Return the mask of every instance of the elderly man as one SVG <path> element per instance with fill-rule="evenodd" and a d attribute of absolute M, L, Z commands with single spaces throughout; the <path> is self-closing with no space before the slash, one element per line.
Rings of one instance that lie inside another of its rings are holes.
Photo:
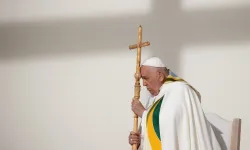
<path fill-rule="evenodd" d="M 182 79 L 177 77 L 170 75 L 166 67 L 158 57 L 152 57 L 145 61 L 141 66 L 141 75 L 143 82 L 143 86 L 146 86 L 147 90 L 151 93 L 152 97 L 151 101 L 152 103 L 148 108 L 144 108 L 140 101 L 132 101 L 132 109 L 141 119 L 141 129 L 139 133 L 135 133 L 131 132 L 129 136 L 129 143 L 132 144 L 136 143 L 140 149 L 145 150 L 221 150 L 220 146 L 216 138 L 211 126 L 205 117 L 200 102 L 200 94 L 195 89 Z"/>

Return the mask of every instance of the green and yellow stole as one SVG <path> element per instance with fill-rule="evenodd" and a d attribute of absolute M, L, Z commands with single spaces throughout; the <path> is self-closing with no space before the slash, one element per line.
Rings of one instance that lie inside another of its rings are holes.
<path fill-rule="evenodd" d="M 160 111 L 162 102 L 164 98 L 164 95 L 156 101 L 149 110 L 148 114 L 147 115 L 147 119 L 146 123 L 147 127 L 148 137 L 152 150 L 161 150 L 161 139 L 160 134 L 159 119 Z M 198 91 L 189 84 L 183 79 L 179 77 L 177 77 L 174 73 L 170 72 L 164 84 L 173 83 L 171 82 L 179 81 L 186 82 L 197 94 L 200 99 L 200 95 Z"/>
<path fill-rule="evenodd" d="M 164 96 L 164 95 L 156 101 L 152 106 L 149 111 L 147 117 L 147 127 L 148 137 L 152 150 L 161 150 L 161 141 L 160 132 L 159 121 L 159 117 L 161 106 Z M 166 84 L 177 81 L 182 81 L 186 82 L 184 80 L 178 77 L 175 77 L 171 75 L 169 75 L 166 80 L 164 84 Z"/>

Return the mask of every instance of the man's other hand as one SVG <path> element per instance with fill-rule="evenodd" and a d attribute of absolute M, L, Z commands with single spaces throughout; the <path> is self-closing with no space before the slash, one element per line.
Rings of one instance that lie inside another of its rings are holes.
<path fill-rule="evenodd" d="M 137 144 L 137 146 L 139 146 L 141 141 L 141 138 L 139 133 L 134 133 L 136 132 L 131 131 L 129 137 L 128 136 L 129 143 L 130 145 Z"/>
<path fill-rule="evenodd" d="M 142 117 L 142 115 L 145 110 L 144 106 L 142 104 L 139 100 L 132 100 L 131 104 L 131 108 L 134 113 L 140 117 Z"/>

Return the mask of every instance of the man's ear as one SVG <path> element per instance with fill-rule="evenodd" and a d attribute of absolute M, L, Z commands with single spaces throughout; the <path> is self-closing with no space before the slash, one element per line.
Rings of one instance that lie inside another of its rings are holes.
<path fill-rule="evenodd" d="M 161 72 L 159 72 L 159 78 L 161 82 L 163 82 L 165 78 L 165 75 Z"/>

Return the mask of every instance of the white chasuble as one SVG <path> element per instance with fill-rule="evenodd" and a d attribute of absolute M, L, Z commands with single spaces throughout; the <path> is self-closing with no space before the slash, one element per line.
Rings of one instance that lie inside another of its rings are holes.
<path fill-rule="evenodd" d="M 172 77 L 168 78 L 167 82 L 161 87 L 160 92 L 155 98 L 155 102 L 143 113 L 141 125 L 141 134 L 142 136 L 140 148 L 142 150 L 221 150 L 220 146 L 217 140 L 213 130 L 210 124 L 206 119 L 201 106 L 199 93 L 187 83 L 183 80 L 172 80 Z"/>

